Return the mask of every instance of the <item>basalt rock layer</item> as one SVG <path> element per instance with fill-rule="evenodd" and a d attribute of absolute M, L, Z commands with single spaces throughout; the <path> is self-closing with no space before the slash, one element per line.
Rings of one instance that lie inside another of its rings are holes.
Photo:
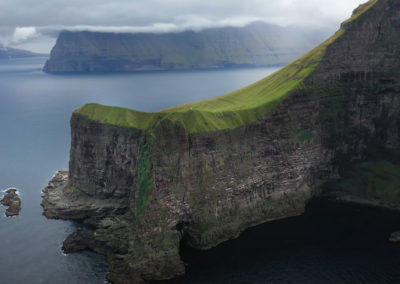
<path fill-rule="evenodd" d="M 200 249 L 208 249 L 237 236 L 246 228 L 265 222 L 302 214 L 307 202 L 313 197 L 323 195 L 399 210 L 400 200 L 400 184 L 398 156 L 400 142 L 400 2 L 393 0 L 373 0 L 359 7 L 332 38 L 301 59 L 268 78 L 238 92 L 210 101 L 196 103 L 153 114 L 147 114 L 116 108 L 92 105 L 76 110 L 71 119 L 72 140 L 69 172 L 59 173 L 45 191 L 43 202 L 45 213 L 48 217 L 85 220 L 89 227 L 71 235 L 63 245 L 68 252 L 88 248 L 106 255 L 110 263 L 109 278 L 117 283 L 135 283 L 145 280 L 164 280 L 183 274 L 186 269 L 179 255 L 179 246 L 182 239 L 191 246 Z M 253 97 L 261 104 L 253 106 Z"/>

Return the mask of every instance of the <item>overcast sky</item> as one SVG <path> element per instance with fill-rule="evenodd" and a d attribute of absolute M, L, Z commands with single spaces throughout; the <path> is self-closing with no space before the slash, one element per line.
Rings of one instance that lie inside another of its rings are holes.
<path fill-rule="evenodd" d="M 284 26 L 291 25 L 301 26 L 307 28 L 311 26 L 332 29 L 338 28 L 341 22 L 350 16 L 352 11 L 360 4 L 367 0 L 222 0 L 38 0 L 0 0 L 0 43 L 4 45 L 29 49 L 34 51 L 48 53 L 54 44 L 59 31 L 63 29 L 74 30 L 87 30 L 121 32 L 157 32 L 178 31 L 188 29 L 196 30 L 209 27 L 233 25 L 234 26 L 241 26 L 253 21 L 260 20 Z"/>

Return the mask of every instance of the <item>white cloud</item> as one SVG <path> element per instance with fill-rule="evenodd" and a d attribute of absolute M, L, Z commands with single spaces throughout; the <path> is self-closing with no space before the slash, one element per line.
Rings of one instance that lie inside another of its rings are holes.
<path fill-rule="evenodd" d="M 256 17 L 238 17 L 216 21 L 211 21 L 205 18 L 197 18 L 193 17 L 188 21 L 184 21 L 183 18 L 180 24 L 172 23 L 154 23 L 150 25 L 142 26 L 122 26 L 84 25 L 62 26 L 53 26 L 39 27 L 38 31 L 43 34 L 55 34 L 62 30 L 75 31 L 109 32 L 114 33 L 156 33 L 179 32 L 189 30 L 198 31 L 206 28 L 227 27 L 225 26 L 240 27 L 256 21 L 262 21 L 269 22 L 264 19 Z"/>
<path fill-rule="evenodd" d="M 224 0 L 83 0 L 61 0 L 35 1 L 35 5 L 31 5 L 33 0 L 0 0 L 0 40 L 14 44 L 17 42 L 24 43 L 46 36 L 56 37 L 61 29 L 118 32 L 162 32 L 179 31 L 188 29 L 197 30 L 210 27 L 230 26 L 242 26 L 252 21 L 259 20 L 283 26 L 293 25 L 302 27 L 324 28 L 328 30 L 333 30 L 339 27 L 340 23 L 350 16 L 353 9 L 367 0 Z M 2 28 L 10 29 L 14 32 L 2 32 Z"/>
<path fill-rule="evenodd" d="M 40 33 L 38 33 L 35 27 L 16 27 L 13 34 L 12 38 L 12 42 L 13 44 L 17 44 L 28 40 L 40 36 Z"/>

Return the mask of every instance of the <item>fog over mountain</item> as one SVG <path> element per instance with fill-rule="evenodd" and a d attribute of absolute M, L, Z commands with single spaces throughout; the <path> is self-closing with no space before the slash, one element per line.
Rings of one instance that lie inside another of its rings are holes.
<path fill-rule="evenodd" d="M 118 0 L 114 1 L 98 0 L 84 0 L 35 1 L 34 6 L 31 0 L 3 0 L 0 4 L 0 41 L 2 45 L 23 48 L 39 52 L 49 52 L 60 30 L 80 31 L 85 30 L 107 32 L 165 32 L 189 30 L 199 30 L 211 27 L 236 26 L 242 26 L 255 21 L 262 21 L 283 26 L 296 26 L 305 29 L 310 27 L 323 28 L 329 31 L 336 29 L 340 23 L 350 15 L 354 7 L 365 1 L 362 0 L 338 0 L 334 2 L 326 0 L 250 0 L 246 1 L 232 0 L 207 1 L 193 0 L 138 0 L 134 1 Z"/>

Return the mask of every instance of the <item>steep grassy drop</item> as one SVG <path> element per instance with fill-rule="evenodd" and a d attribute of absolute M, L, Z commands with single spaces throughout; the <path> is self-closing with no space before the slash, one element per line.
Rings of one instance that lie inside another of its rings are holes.
<path fill-rule="evenodd" d="M 119 108 L 107 107 L 95 104 L 90 104 L 78 109 L 75 113 L 87 116 L 91 119 L 121 126 L 134 127 L 140 129 L 148 129 L 163 120 L 168 120 L 182 125 L 188 133 L 206 132 L 220 130 L 233 129 L 255 121 L 267 115 L 283 100 L 294 91 L 304 88 L 302 83 L 315 69 L 323 58 L 327 48 L 346 32 L 346 26 L 372 7 L 378 0 L 373 0 L 361 6 L 353 17 L 349 19 L 337 33 L 318 47 L 314 49 L 304 56 L 270 76 L 249 86 L 221 97 L 174 107 L 157 113 L 145 113 Z"/>

